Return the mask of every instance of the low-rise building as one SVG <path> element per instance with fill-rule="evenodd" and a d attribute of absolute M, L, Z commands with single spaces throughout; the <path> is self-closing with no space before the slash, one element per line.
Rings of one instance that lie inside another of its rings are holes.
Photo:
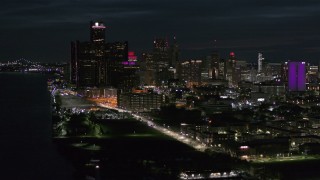
<path fill-rule="evenodd" d="M 160 94 L 152 93 L 125 93 L 118 95 L 118 107 L 133 111 L 138 111 L 140 112 L 145 111 L 149 111 L 153 109 L 157 109 L 160 108 L 160 107 L 164 101 L 164 96 Z"/>

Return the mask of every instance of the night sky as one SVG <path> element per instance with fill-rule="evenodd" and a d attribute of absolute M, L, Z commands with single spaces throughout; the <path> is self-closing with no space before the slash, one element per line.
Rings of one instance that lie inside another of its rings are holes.
<path fill-rule="evenodd" d="M 214 48 L 214 40 L 217 40 L 216 48 L 220 53 L 222 58 L 227 57 L 228 52 L 234 51 L 238 59 L 250 61 L 256 61 L 258 52 L 263 52 L 267 62 L 279 62 L 287 60 L 303 60 L 318 63 L 320 51 L 320 0 L 163 0 L 159 1 L 149 0 L 6 0 L 2 0 L 0 7 L 0 61 L 16 60 L 22 57 L 31 60 L 53 62 L 68 61 L 70 56 L 70 41 L 77 40 L 85 41 L 89 39 L 89 21 L 94 20 L 102 20 L 108 28 L 106 35 L 108 42 L 129 40 L 129 49 L 139 53 L 151 50 L 154 37 L 166 37 L 170 38 L 175 35 L 180 45 L 182 58 L 202 58 L 211 54 Z"/>

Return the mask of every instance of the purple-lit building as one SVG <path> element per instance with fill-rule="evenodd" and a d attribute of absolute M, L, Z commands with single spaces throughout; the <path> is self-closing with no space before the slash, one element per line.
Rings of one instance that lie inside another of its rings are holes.
<path fill-rule="evenodd" d="M 121 78 L 121 86 L 122 92 L 131 92 L 132 88 L 138 86 L 140 82 L 139 79 L 137 72 L 139 69 L 138 60 L 137 62 L 137 57 L 133 51 L 129 51 L 128 53 L 128 57 L 126 61 L 122 61 L 122 72 L 120 77 L 117 78 Z"/>
<path fill-rule="evenodd" d="M 305 91 L 306 89 L 306 66 L 305 62 L 288 62 L 288 83 L 289 91 Z"/>

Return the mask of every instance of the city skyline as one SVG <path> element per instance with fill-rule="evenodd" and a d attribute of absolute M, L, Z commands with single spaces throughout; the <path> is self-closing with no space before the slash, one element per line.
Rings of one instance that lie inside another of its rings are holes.
<path fill-rule="evenodd" d="M 202 58 L 211 54 L 215 47 L 220 53 L 222 58 L 227 58 L 228 52 L 234 51 L 238 59 L 257 62 L 257 52 L 263 52 L 267 62 L 283 62 L 289 60 L 300 60 L 317 63 L 320 49 L 317 43 L 320 39 L 318 32 L 320 28 L 317 24 L 317 20 L 320 15 L 318 11 L 320 3 L 312 0 L 300 2 L 295 2 L 284 0 L 280 2 L 276 1 L 261 1 L 257 2 L 249 0 L 239 2 L 230 0 L 226 1 L 214 1 L 202 0 L 195 3 L 191 1 L 170 1 L 152 2 L 140 0 L 136 1 L 95 1 L 91 2 L 79 1 L 70 2 L 60 1 L 30 1 L 26 2 L 17 0 L 3 2 L 1 8 L 2 15 L 0 21 L 3 25 L 0 29 L 0 37 L 2 41 L 0 51 L 0 61 L 14 60 L 22 57 L 28 59 L 45 62 L 53 62 L 70 61 L 70 41 L 78 39 L 82 41 L 88 39 L 88 22 L 92 20 L 102 20 L 107 27 L 106 32 L 106 42 L 118 41 L 129 41 L 129 49 L 138 53 L 152 50 L 152 43 L 155 37 L 166 37 L 170 39 L 176 36 L 181 50 L 181 58 L 185 60 L 191 58 Z"/>

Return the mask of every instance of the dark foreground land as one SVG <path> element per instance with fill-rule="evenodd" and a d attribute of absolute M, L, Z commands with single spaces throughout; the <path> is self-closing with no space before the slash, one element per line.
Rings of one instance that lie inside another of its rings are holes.
<path fill-rule="evenodd" d="M 140 122 L 135 120 L 125 119 L 127 120 L 104 120 L 101 123 L 104 129 L 108 129 L 108 134 L 100 137 L 79 137 L 55 138 L 55 142 L 59 145 L 61 153 L 65 155 L 74 165 L 78 170 L 76 175 L 77 179 L 83 179 L 88 176 L 100 179 L 178 179 L 181 171 L 192 171 L 202 173 L 206 171 L 211 172 L 230 171 L 233 160 L 225 156 L 215 157 L 211 157 L 207 154 L 198 152 L 186 145 L 172 139 L 146 126 Z"/>
<path fill-rule="evenodd" d="M 267 179 L 276 179 L 297 180 L 313 180 L 320 179 L 320 160 L 314 159 L 316 160 L 312 160 L 308 160 L 286 161 L 282 162 L 260 163 L 255 163 L 251 166 L 255 169 L 257 176 L 266 178 Z"/>

